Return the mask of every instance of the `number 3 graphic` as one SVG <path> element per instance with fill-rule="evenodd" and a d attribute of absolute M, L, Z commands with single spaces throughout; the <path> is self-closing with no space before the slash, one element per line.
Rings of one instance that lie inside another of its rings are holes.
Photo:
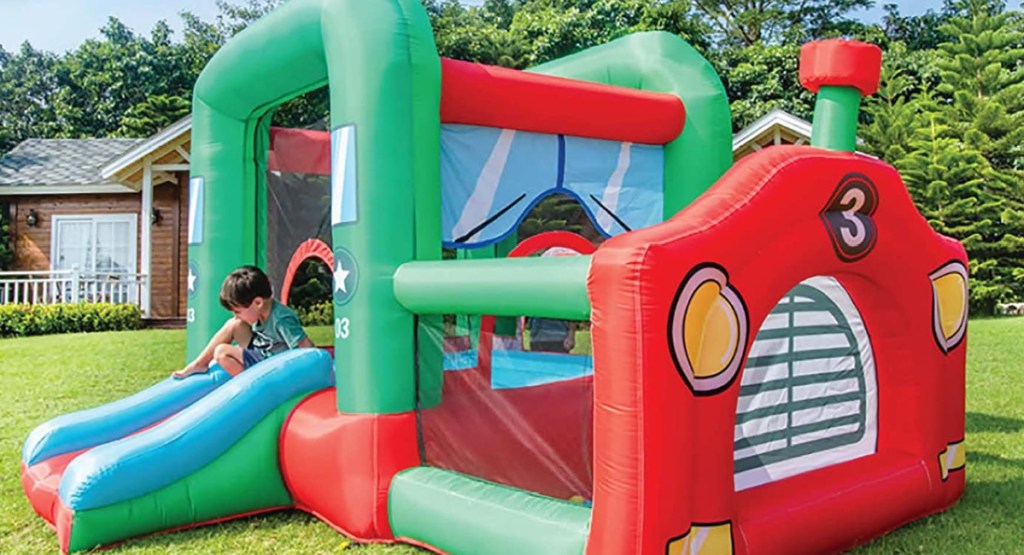
<path fill-rule="evenodd" d="M 349 318 L 345 317 L 344 318 L 336 319 L 335 324 L 335 337 L 342 339 L 348 339 L 350 332 L 350 322 Z"/>
<path fill-rule="evenodd" d="M 849 223 L 853 229 L 851 232 L 850 227 L 845 227 L 840 230 L 840 234 L 844 242 L 854 248 L 860 246 L 867 237 L 866 227 L 862 221 L 862 216 L 858 213 L 863 207 L 865 203 L 865 195 L 862 189 L 854 188 L 850 188 L 845 194 L 841 200 L 841 205 L 847 205 L 852 201 L 854 205 L 849 208 L 842 211 L 841 214 Z"/>
<path fill-rule="evenodd" d="M 847 174 L 842 179 L 820 216 L 830 236 L 834 250 L 839 258 L 847 263 L 861 259 L 871 251 L 877 239 L 877 228 L 872 217 L 877 209 L 878 199 L 877 187 L 863 174 Z"/>

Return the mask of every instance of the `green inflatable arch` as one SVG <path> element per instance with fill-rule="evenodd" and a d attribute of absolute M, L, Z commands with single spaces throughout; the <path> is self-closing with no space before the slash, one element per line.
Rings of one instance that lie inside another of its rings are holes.
<path fill-rule="evenodd" d="M 276 105 L 330 82 L 331 127 L 353 126 L 358 143 L 356 165 L 360 187 L 358 223 L 334 226 L 333 243 L 345 246 L 358 261 L 358 292 L 344 307 L 336 307 L 337 318 L 348 318 L 348 335 L 337 351 L 340 409 L 352 412 L 398 412 L 412 409 L 414 400 L 412 342 L 399 340 L 396 330 L 412 328 L 413 316 L 397 305 L 389 279 L 399 264 L 414 259 L 440 259 L 441 242 L 412 244 L 414 220 L 424 236 L 440 237 L 439 182 L 439 121 L 440 65 L 426 13 L 412 0 L 377 2 L 323 2 L 319 0 L 294 0 L 260 21 L 226 45 L 203 72 L 195 90 L 193 125 L 193 179 L 203 181 L 203 235 L 188 249 L 198 275 L 190 302 L 193 318 L 188 331 L 189 356 L 194 355 L 225 318 L 218 302 L 219 281 L 237 265 L 261 262 L 265 241 L 256 214 L 264 214 L 257 184 L 263 180 L 268 116 Z M 415 191 L 422 193 L 421 202 L 414 202 Z M 414 204 L 421 208 L 414 218 Z"/>

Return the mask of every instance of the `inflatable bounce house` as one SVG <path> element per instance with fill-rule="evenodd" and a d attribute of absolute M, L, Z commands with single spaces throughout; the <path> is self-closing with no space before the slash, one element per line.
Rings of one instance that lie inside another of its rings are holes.
<path fill-rule="evenodd" d="M 182 529 L 267 511 L 298 508 L 361 542 L 403 542 L 458 555 L 809 554 L 841 551 L 955 503 L 964 489 L 965 347 L 968 273 L 965 252 L 958 242 L 936 235 L 916 210 L 897 171 L 880 160 L 855 153 L 859 101 L 878 86 L 882 53 L 874 46 L 838 40 L 807 44 L 801 53 L 800 82 L 818 95 L 811 146 L 768 147 L 732 166 L 730 113 L 722 84 L 708 62 L 677 36 L 656 32 L 635 34 L 523 72 L 439 58 L 426 12 L 417 0 L 292 0 L 231 40 L 210 62 L 195 89 L 190 215 L 188 356 L 194 356 L 229 315 L 217 303 L 220 281 L 243 263 L 266 266 L 283 298 L 297 263 L 311 256 L 327 262 L 333 273 L 334 349 L 298 349 L 269 359 L 232 378 L 220 367 L 182 380 L 169 379 L 124 400 L 47 421 L 30 435 L 23 450 L 23 487 L 34 509 L 55 528 L 62 551 L 80 551 L 159 531 Z M 555 193 L 577 200 L 604 242 L 565 231 L 535 235 L 517 246 L 516 229 L 540 200 Z M 330 132 L 271 128 L 270 117 L 284 101 L 329 86 Z M 543 338 L 566 321 L 589 331 L 590 347 Z"/>

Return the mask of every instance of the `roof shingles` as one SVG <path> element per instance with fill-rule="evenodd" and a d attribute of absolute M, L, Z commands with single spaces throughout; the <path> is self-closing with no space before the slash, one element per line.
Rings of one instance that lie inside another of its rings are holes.
<path fill-rule="evenodd" d="M 114 183 L 102 178 L 100 171 L 104 164 L 126 152 L 145 139 L 106 139 L 31 139 L 24 141 L 0 159 L 0 186 L 93 185 L 102 185 Z"/>

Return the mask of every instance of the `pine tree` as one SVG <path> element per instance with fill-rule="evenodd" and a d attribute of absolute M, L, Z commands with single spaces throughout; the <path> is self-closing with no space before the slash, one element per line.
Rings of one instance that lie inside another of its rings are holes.
<path fill-rule="evenodd" d="M 1024 253 L 1024 201 L 1021 197 L 1019 184 L 1007 179 L 1005 173 L 997 171 L 976 147 L 961 139 L 941 111 L 926 111 L 921 114 L 929 123 L 916 129 L 909 143 L 909 154 L 895 162 L 919 210 L 937 232 L 961 240 L 968 252 L 971 269 L 971 309 L 976 314 L 992 314 L 997 303 L 1024 296 L 1024 287 L 1014 273 Z"/>
<path fill-rule="evenodd" d="M 959 0 L 946 6 L 953 17 L 940 30 L 951 39 L 933 52 L 940 77 L 934 99 L 926 92 L 902 107 L 917 104 L 918 123 L 903 156 L 884 141 L 900 133 L 894 130 L 871 139 L 888 150 L 882 152 L 900 170 L 919 209 L 937 231 L 962 241 L 968 252 L 971 268 L 971 309 L 976 314 L 992 314 L 997 303 L 1024 298 L 1022 263 L 1024 254 L 1024 153 L 1024 80 L 1022 35 L 999 0 Z M 891 112 L 900 106 L 898 101 L 886 108 Z"/>
<path fill-rule="evenodd" d="M 148 98 L 143 102 L 131 108 L 124 116 L 121 121 L 121 128 L 117 131 L 119 135 L 129 137 L 147 137 L 188 115 L 191 111 L 191 103 L 187 100 L 178 96 L 157 95 Z"/>
<path fill-rule="evenodd" d="M 922 82 L 920 71 L 916 74 L 903 63 L 908 57 L 907 48 L 901 43 L 894 43 L 885 55 L 879 89 L 876 94 L 867 99 L 864 111 L 868 123 L 859 127 L 858 135 L 864 142 L 862 150 L 886 161 L 899 169 L 912 150 L 911 142 L 916 130 L 928 125 L 930 112 L 934 111 L 937 107 L 927 84 Z"/>
<path fill-rule="evenodd" d="M 939 45 L 937 64 L 941 72 L 942 82 L 938 90 L 952 100 L 959 131 L 972 144 L 999 170 L 1024 170 L 1024 64 L 1024 35 L 1005 9 L 1004 3 L 997 0 L 961 0 L 952 4 L 958 15 L 940 29 L 955 40 Z"/>

